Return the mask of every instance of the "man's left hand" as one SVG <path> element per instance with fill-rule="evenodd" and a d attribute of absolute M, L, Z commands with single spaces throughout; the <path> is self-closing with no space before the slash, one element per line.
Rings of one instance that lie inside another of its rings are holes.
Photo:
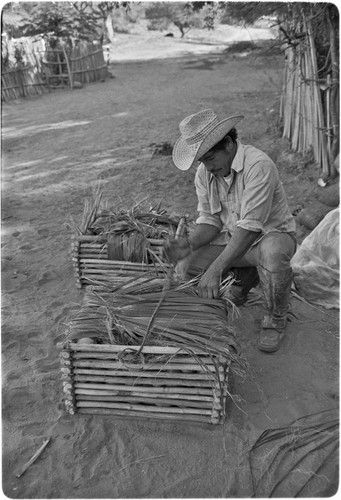
<path fill-rule="evenodd" d="M 202 277 L 198 285 L 198 293 L 200 297 L 205 298 L 214 298 L 214 299 L 219 297 L 219 288 L 221 280 L 221 273 L 209 268 Z"/>

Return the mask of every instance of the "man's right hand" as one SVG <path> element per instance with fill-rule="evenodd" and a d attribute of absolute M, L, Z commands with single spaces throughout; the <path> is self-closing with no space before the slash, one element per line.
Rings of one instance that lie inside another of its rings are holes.
<path fill-rule="evenodd" d="M 186 238 L 180 238 L 176 239 L 169 239 L 166 243 L 164 248 L 167 256 L 172 263 L 176 263 L 181 260 L 187 257 L 191 252 L 191 246 Z"/>

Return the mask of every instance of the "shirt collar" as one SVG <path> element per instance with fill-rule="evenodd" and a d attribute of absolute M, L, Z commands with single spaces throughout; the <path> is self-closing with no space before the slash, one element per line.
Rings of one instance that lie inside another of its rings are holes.
<path fill-rule="evenodd" d="M 243 169 L 244 165 L 244 147 L 238 139 L 237 140 L 237 151 L 232 163 L 231 169 L 237 172 L 239 172 Z"/>

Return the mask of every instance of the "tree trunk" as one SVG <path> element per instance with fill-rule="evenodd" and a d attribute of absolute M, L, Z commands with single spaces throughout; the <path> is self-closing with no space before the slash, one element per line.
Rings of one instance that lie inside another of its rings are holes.
<path fill-rule="evenodd" d="M 181 22 L 173 21 L 174 25 L 180 30 L 181 34 L 181 38 L 183 38 L 185 34 L 184 27 L 182 23 Z"/>
<path fill-rule="evenodd" d="M 115 34 L 113 26 L 111 14 L 109 13 L 106 18 L 105 21 L 105 25 L 110 43 L 114 45 L 115 41 Z"/>

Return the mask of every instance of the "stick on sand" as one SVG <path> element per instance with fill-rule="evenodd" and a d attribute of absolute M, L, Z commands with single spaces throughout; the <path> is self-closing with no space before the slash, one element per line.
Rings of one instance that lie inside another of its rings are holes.
<path fill-rule="evenodd" d="M 165 455 L 158 455 L 160 456 L 156 456 L 147 458 L 142 458 L 130 463 L 125 466 L 121 468 L 120 468 L 118 472 L 119 472 L 125 469 L 130 466 L 143 461 L 147 461 L 156 459 L 165 457 Z"/>
<path fill-rule="evenodd" d="M 21 477 L 26 471 L 39 457 L 46 447 L 50 441 L 50 438 L 47 438 L 41 446 L 28 462 L 27 462 L 15 472 L 16 477 Z"/>

